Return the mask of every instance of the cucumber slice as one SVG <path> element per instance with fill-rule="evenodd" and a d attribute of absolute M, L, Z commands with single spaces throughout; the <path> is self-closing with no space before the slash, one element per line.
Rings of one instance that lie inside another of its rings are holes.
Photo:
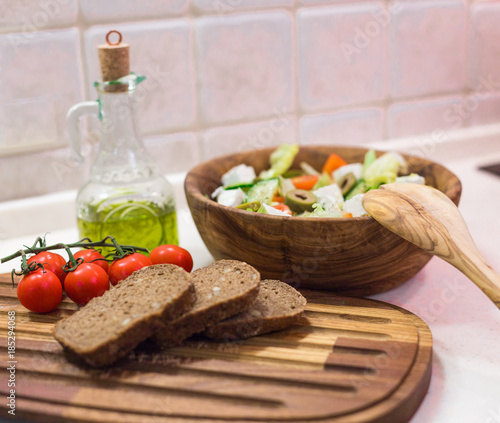
<path fill-rule="evenodd" d="M 250 188 L 255 184 L 252 182 L 243 182 L 245 183 L 240 183 L 228 186 L 223 189 L 228 190 L 240 188 L 244 190 L 244 191 L 249 188 Z"/>
<path fill-rule="evenodd" d="M 347 194 L 345 197 L 345 200 L 348 200 L 352 198 L 356 195 L 358 194 L 362 194 L 372 189 L 364 180 L 360 180 Z"/>
<path fill-rule="evenodd" d="M 279 178 L 273 178 L 258 182 L 248 191 L 247 198 L 247 202 L 259 202 L 262 204 L 270 204 L 274 196 L 279 188 Z"/>

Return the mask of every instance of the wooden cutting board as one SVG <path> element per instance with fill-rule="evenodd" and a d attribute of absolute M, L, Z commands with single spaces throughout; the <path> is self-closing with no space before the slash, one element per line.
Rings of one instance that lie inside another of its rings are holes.
<path fill-rule="evenodd" d="M 42 315 L 29 312 L 20 305 L 10 282 L 10 275 L 0 275 L 0 392 L 3 399 L 7 394 L 7 312 L 15 310 L 16 418 L 44 422 L 118 422 L 122 423 L 253 422 L 404 422 L 409 420 L 427 392 L 431 374 L 432 337 L 429 328 L 418 317 L 398 307 L 376 301 L 339 297 L 329 293 L 303 291 L 309 302 L 304 316 L 298 324 L 283 331 L 257 337 L 241 342 L 218 343 L 202 339 L 190 341 L 182 347 L 161 351 L 152 345 L 143 344 L 127 358 L 107 369 L 91 369 L 65 353 L 51 334 L 54 322 L 76 311 L 76 305 L 66 298 L 54 312 Z M 7 416 L 6 401 L 0 401 L 0 410 Z"/>

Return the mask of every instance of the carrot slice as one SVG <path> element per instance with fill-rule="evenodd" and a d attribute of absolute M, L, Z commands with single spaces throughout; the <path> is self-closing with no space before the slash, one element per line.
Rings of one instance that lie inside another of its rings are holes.
<path fill-rule="evenodd" d="M 342 214 L 342 217 L 347 218 L 353 217 L 352 213 L 348 213 L 346 212 Z"/>
<path fill-rule="evenodd" d="M 295 187 L 295 188 L 300 189 L 307 190 L 311 190 L 319 179 L 319 175 L 312 175 L 306 174 L 308 175 L 303 175 L 292 178 L 291 177 L 291 181 Z"/>
<path fill-rule="evenodd" d="M 333 154 L 330 154 L 323 167 L 322 172 L 326 172 L 326 173 L 330 174 L 335 170 L 342 166 L 346 165 L 347 163 L 345 160 L 336 154 L 332 153 Z"/>
<path fill-rule="evenodd" d="M 277 202 L 284 203 L 285 199 L 284 197 L 278 195 L 278 193 L 276 193 L 273 198 L 272 200 L 273 202 Z"/>

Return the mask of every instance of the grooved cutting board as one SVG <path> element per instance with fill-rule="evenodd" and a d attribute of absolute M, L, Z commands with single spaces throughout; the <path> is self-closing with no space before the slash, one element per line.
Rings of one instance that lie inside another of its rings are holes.
<path fill-rule="evenodd" d="M 403 422 L 409 420 L 425 396 L 430 381 L 432 342 L 430 330 L 422 320 L 405 310 L 380 302 L 339 297 L 329 293 L 304 291 L 309 303 L 301 321 L 289 329 L 239 342 L 218 343 L 200 338 L 187 342 L 184 346 L 164 351 L 157 350 L 155 346 L 145 343 L 127 358 L 107 369 L 91 369 L 65 353 L 50 332 L 56 321 L 74 312 L 76 305 L 65 298 L 57 310 L 45 315 L 30 313 L 20 305 L 10 283 L 10 276 L 0 274 L 0 395 L 7 396 L 7 312 L 15 309 L 16 411 L 16 417 L 41 422 L 119 422 L 123 423 L 252 422 Z M 6 403 L 1 401 L 0 408 L 7 416 Z"/>

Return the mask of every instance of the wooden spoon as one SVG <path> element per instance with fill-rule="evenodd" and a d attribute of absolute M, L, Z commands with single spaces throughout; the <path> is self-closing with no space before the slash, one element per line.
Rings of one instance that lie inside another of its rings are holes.
<path fill-rule="evenodd" d="M 473 240 L 462 216 L 453 202 L 442 192 L 432 187 L 409 183 L 394 183 L 383 185 L 379 189 L 369 191 L 364 195 L 362 203 L 366 211 L 375 219 L 389 230 L 410 242 L 450 263 L 468 277 L 500 308 L 500 275 L 489 266 L 478 250 Z"/>

